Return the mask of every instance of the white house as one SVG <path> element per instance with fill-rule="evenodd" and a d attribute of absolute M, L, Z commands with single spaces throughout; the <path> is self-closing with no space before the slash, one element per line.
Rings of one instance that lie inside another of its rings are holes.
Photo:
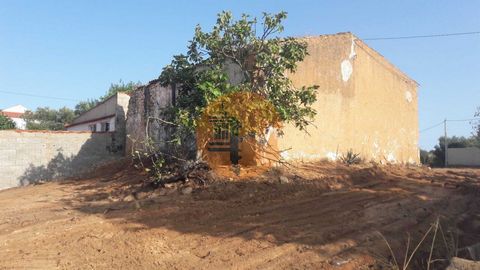
<path fill-rule="evenodd" d="M 77 117 L 70 124 L 65 126 L 67 131 L 89 131 L 94 133 L 99 132 L 110 133 L 111 137 L 111 145 L 108 147 L 109 151 L 116 152 L 124 152 L 126 140 L 126 118 L 130 97 L 128 94 L 122 93 L 117 93 L 101 103 Z"/>
<path fill-rule="evenodd" d="M 12 107 L 11 107 L 1 110 L 0 109 L 0 114 L 2 114 L 8 117 L 15 123 L 16 127 L 16 129 L 22 129 L 22 130 L 26 129 L 26 121 L 22 118 L 24 113 L 27 111 L 27 108 L 21 105 L 17 105 Z"/>
<path fill-rule="evenodd" d="M 112 132 L 125 127 L 125 119 L 128 107 L 130 96 L 124 93 L 117 93 L 101 103 L 77 117 L 69 124 L 64 127 L 69 131 L 80 131 L 103 132 Z"/>

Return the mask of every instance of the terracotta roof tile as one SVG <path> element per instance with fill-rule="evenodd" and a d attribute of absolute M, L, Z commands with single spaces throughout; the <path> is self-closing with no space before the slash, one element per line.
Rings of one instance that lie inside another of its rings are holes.
<path fill-rule="evenodd" d="M 13 112 L 0 111 L 0 114 L 4 115 L 11 118 L 21 118 L 23 115 L 23 113 Z"/>

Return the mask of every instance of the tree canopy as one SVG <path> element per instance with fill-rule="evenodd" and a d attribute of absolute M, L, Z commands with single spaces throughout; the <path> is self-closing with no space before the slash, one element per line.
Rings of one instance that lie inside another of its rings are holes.
<path fill-rule="evenodd" d="M 474 136 L 475 136 L 480 139 L 480 120 L 474 120 L 472 124 L 473 124 L 473 132 Z M 475 117 L 480 117 L 480 107 L 478 107 L 476 112 L 474 116 Z"/>
<path fill-rule="evenodd" d="M 121 80 L 117 83 L 112 83 L 107 91 L 104 95 L 97 99 L 88 99 L 84 101 L 80 101 L 75 107 L 74 114 L 78 116 L 89 110 L 117 93 L 121 92 L 124 93 L 130 93 L 134 91 L 137 87 L 141 86 L 141 82 L 136 82 L 130 81 L 126 83 Z"/>
<path fill-rule="evenodd" d="M 442 135 L 438 140 L 438 144 L 434 146 L 434 149 L 428 152 L 424 150 L 421 150 L 421 161 L 423 164 L 427 164 L 431 166 L 440 167 L 444 167 L 445 157 L 445 139 Z M 455 148 L 476 147 L 480 147 L 480 141 L 478 137 L 474 136 L 469 137 L 465 137 L 461 136 L 461 137 L 454 136 L 452 137 L 447 137 L 448 148 Z"/>
<path fill-rule="evenodd" d="M 26 128 L 30 130 L 63 130 L 65 125 L 71 122 L 75 118 L 75 114 L 73 110 L 66 107 L 61 108 L 57 110 L 46 107 L 40 107 L 33 111 L 27 111 L 23 117 L 26 122 Z"/>
<path fill-rule="evenodd" d="M 91 109 L 97 105 L 100 101 L 97 99 L 88 99 L 84 101 L 81 101 L 77 104 L 75 105 L 74 112 L 75 116 L 78 116 Z"/>
<path fill-rule="evenodd" d="M 141 86 L 141 82 L 136 82 L 130 81 L 126 83 L 121 80 L 120 79 L 118 83 L 112 83 L 107 91 L 105 95 L 99 98 L 99 102 L 105 101 L 106 100 L 117 93 L 121 92 L 124 93 L 130 93 L 134 91 L 137 87 Z"/>
<path fill-rule="evenodd" d="M 245 14 L 238 20 L 234 20 L 231 13 L 224 11 L 218 15 L 216 23 L 211 32 L 205 32 L 200 26 L 196 27 L 194 36 L 189 45 L 187 54 L 175 55 L 170 65 L 164 68 L 159 78 L 160 82 L 164 85 L 177 85 L 179 92 L 176 105 L 174 109 L 177 122 L 193 130 L 197 125 L 197 121 L 208 104 L 223 95 L 234 92 L 247 91 L 259 95 L 274 106 L 282 122 L 292 122 L 300 129 L 305 129 L 315 115 L 315 111 L 311 106 L 316 100 L 315 90 L 318 86 L 306 86 L 299 88 L 294 87 L 287 75 L 296 71 L 297 63 L 303 60 L 307 53 L 307 47 L 305 43 L 291 37 L 283 38 L 278 36 L 284 29 L 282 23 L 287 18 L 287 13 L 270 14 L 264 13 L 262 18 L 261 27 L 257 30 L 257 19 Z M 241 76 L 233 76 L 234 72 Z"/>

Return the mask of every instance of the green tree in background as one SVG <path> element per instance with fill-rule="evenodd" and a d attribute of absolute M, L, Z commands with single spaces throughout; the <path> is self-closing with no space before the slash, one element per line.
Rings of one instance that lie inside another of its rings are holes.
<path fill-rule="evenodd" d="M 30 111 L 26 112 L 23 117 L 26 122 L 26 128 L 30 130 L 64 130 L 64 126 L 69 123 L 75 118 L 75 114 L 73 110 L 66 107 L 61 108 L 57 110 L 46 107 L 39 107 L 34 112 Z"/>
<path fill-rule="evenodd" d="M 90 99 L 83 101 L 79 102 L 75 107 L 74 111 L 76 116 L 78 116 L 96 106 L 101 102 L 106 100 L 117 93 L 121 92 L 124 93 L 130 93 L 134 91 L 138 87 L 142 85 L 141 82 L 136 82 L 131 81 L 126 83 L 121 80 L 117 83 L 112 83 L 107 91 L 104 95 L 97 99 Z"/>
<path fill-rule="evenodd" d="M 443 136 L 438 139 L 438 144 L 434 146 L 434 150 L 428 152 L 422 149 L 420 153 L 421 155 L 421 162 L 424 164 L 436 167 L 443 167 L 445 159 L 445 140 Z M 476 147 L 480 147 L 480 142 L 476 136 L 466 137 L 458 137 L 454 136 L 452 137 L 447 137 L 448 144 L 448 148 L 455 148 Z"/>
<path fill-rule="evenodd" d="M 141 82 L 136 82 L 136 83 L 131 81 L 127 83 L 125 83 L 121 80 L 120 79 L 118 83 L 112 83 L 104 96 L 100 97 L 99 101 L 101 102 L 104 101 L 119 92 L 125 93 L 129 93 L 133 92 L 136 88 L 142 85 Z"/>
<path fill-rule="evenodd" d="M 480 141 L 480 120 L 475 120 L 472 122 L 473 128 L 473 135 L 476 136 L 479 141 Z M 480 107 L 478 107 L 476 112 L 474 116 L 475 118 L 480 117 Z"/>
<path fill-rule="evenodd" d="M 74 112 L 75 116 L 78 116 L 98 105 L 99 101 L 98 99 L 87 99 L 89 100 L 79 102 L 75 107 Z"/>
<path fill-rule="evenodd" d="M 0 113 L 0 130 L 16 129 L 14 128 L 16 127 L 15 122 L 14 122 L 8 117 Z"/>

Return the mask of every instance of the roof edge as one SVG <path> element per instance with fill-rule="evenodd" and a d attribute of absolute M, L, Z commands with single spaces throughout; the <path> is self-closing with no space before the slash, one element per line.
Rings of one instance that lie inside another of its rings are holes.
<path fill-rule="evenodd" d="M 75 121 L 76 120 L 85 114 L 94 109 L 105 103 L 111 99 L 118 96 L 118 94 L 126 94 L 124 93 L 118 92 L 116 93 L 110 97 L 103 101 L 102 101 L 93 107 L 86 111 L 81 114 L 72 120 L 73 121 L 69 124 L 67 125 L 71 125 L 76 124 Z"/>
<path fill-rule="evenodd" d="M 417 86 L 421 85 L 419 83 L 397 67 L 384 56 L 376 50 L 368 45 L 367 43 L 357 36 L 351 32 L 338 32 L 338 33 L 309 36 L 294 36 L 294 38 L 299 39 L 312 39 L 324 37 L 345 36 L 350 36 L 356 43 L 359 47 L 365 50 L 366 49 L 361 47 L 365 47 L 373 53 L 368 53 L 374 58 L 380 60 L 386 64 L 387 66 L 391 68 L 392 72 L 396 73 L 401 77 L 409 81 Z"/>
<path fill-rule="evenodd" d="M 368 45 L 367 43 L 353 34 L 351 34 L 354 41 L 361 48 L 365 50 L 366 49 L 361 47 L 363 46 L 369 49 L 373 54 L 373 55 L 368 52 L 370 56 L 374 57 L 375 58 L 380 59 L 392 69 L 392 71 L 407 80 L 414 84 L 418 87 L 420 84 L 403 71 L 390 61 L 384 56 L 376 50 Z"/>
<path fill-rule="evenodd" d="M 67 128 L 84 124 L 89 123 L 97 122 L 98 121 L 111 118 L 116 116 L 116 114 L 113 114 L 109 115 L 97 118 L 92 119 L 79 122 L 75 123 L 72 122 L 72 123 L 64 125 L 65 128 Z"/>

